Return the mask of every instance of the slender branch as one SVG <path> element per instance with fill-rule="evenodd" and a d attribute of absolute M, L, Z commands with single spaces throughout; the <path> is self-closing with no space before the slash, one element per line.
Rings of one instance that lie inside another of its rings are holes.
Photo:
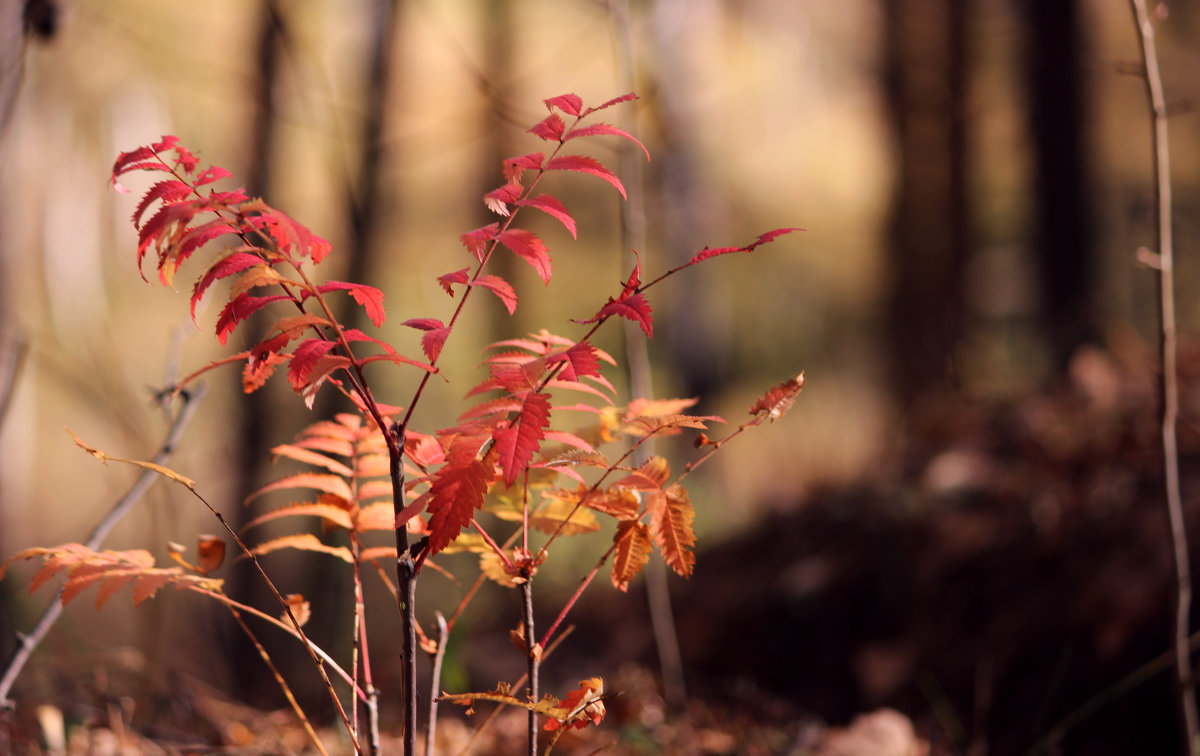
<path fill-rule="evenodd" d="M 529 698 L 530 702 L 535 703 L 539 700 L 539 668 L 542 650 L 535 640 L 532 592 L 532 577 L 527 575 L 520 587 L 523 601 L 523 628 L 526 641 L 527 664 L 528 662 Z M 531 708 L 528 712 L 528 744 L 530 756 L 537 756 L 537 713 Z"/>
<path fill-rule="evenodd" d="M 476 729 L 469 740 L 458 753 L 458 756 L 465 756 L 473 747 L 475 743 L 483 734 L 504 708 L 497 705 Z M 553 643 L 546 647 L 542 655 L 543 660 L 548 659 L 557 648 L 574 630 L 576 626 L 572 625 L 564 629 L 562 633 Z M 525 673 L 509 687 L 514 690 L 520 688 L 528 678 L 528 673 Z"/>
<path fill-rule="evenodd" d="M 309 720 L 286 681 L 261 643 L 234 606 L 227 603 L 227 607 L 235 619 L 249 638 L 268 667 L 309 737 L 317 750 L 324 756 L 329 755 Z"/>
<path fill-rule="evenodd" d="M 1159 277 L 1162 375 L 1162 434 L 1166 496 L 1177 581 L 1174 638 L 1176 661 L 1176 679 L 1186 740 L 1186 753 L 1200 754 L 1200 730 L 1188 642 L 1192 593 L 1187 536 L 1180 487 L 1177 430 L 1179 404 L 1177 368 L 1177 345 L 1174 291 L 1172 220 L 1172 198 L 1168 133 L 1168 114 L 1156 49 L 1154 24 L 1143 0 L 1130 0 L 1136 25 L 1139 30 L 1147 93 L 1153 121 L 1154 172 L 1157 219 L 1156 235 Z"/>
<path fill-rule="evenodd" d="M 240 612 L 252 615 L 286 632 L 302 642 L 307 644 L 310 650 L 315 654 L 351 688 L 352 696 L 362 701 L 366 701 L 366 693 L 360 688 L 356 687 L 353 678 L 325 651 L 319 646 L 299 634 L 291 623 L 272 616 L 256 608 L 237 601 L 223 592 L 210 590 L 196 586 L 190 586 L 186 589 L 214 599 Z"/>
<path fill-rule="evenodd" d="M 337 694 L 328 675 L 324 660 L 316 651 L 317 646 L 310 641 L 296 617 L 289 603 L 266 572 L 257 556 L 218 510 L 191 485 L 175 479 L 190 490 L 192 495 L 206 507 L 230 536 L 241 551 L 249 560 L 281 607 L 299 639 L 306 649 L 318 672 L 346 730 L 356 753 L 362 754 L 361 743 L 340 698 Z"/>
<path fill-rule="evenodd" d="M 368 737 L 368 753 L 374 756 L 380 753 L 380 741 L 378 711 L 378 693 L 373 683 L 365 616 L 365 605 L 360 561 L 361 547 L 357 532 L 352 531 L 350 535 L 354 561 L 353 565 L 354 595 L 355 608 L 354 617 L 354 677 L 357 681 L 359 665 L 358 658 L 361 653 L 361 665 L 363 677 L 363 688 L 367 691 L 362 703 L 367 717 Z M 354 727 L 358 728 L 356 705 Z"/>
<path fill-rule="evenodd" d="M 429 715 L 426 740 L 425 756 L 434 756 L 434 752 L 437 722 L 437 714 L 439 698 L 440 679 L 449 631 L 447 621 L 440 611 L 435 613 L 438 632 L 438 639 L 431 677 Z"/>
<path fill-rule="evenodd" d="M 1031 747 L 1025 752 L 1025 756 L 1039 756 L 1054 751 L 1069 731 L 1124 695 L 1146 683 L 1162 672 L 1170 669 L 1174 664 L 1177 654 L 1174 648 L 1139 666 L 1111 685 L 1087 700 L 1068 713 L 1053 726 Z M 1187 646 L 1189 651 L 1200 649 L 1200 631 L 1187 638 Z"/>
<path fill-rule="evenodd" d="M 0 707 L 6 708 L 11 705 L 8 696 L 18 676 L 36 648 L 48 633 L 63 610 L 61 588 L 59 593 L 43 613 L 30 633 L 18 636 L 18 644 L 0 679 Z M 158 478 L 159 474 L 151 470 L 144 470 L 129 490 L 113 506 L 108 513 L 95 527 L 85 544 L 89 549 L 96 550 L 115 526 L 142 497 Z M 176 417 L 153 460 L 155 464 L 164 465 L 178 447 L 186 428 L 194 416 L 199 404 L 205 393 L 203 385 L 181 393 L 182 403 Z"/>

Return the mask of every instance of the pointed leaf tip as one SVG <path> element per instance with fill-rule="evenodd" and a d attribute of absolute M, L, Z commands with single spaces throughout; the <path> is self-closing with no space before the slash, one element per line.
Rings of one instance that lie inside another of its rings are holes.
<path fill-rule="evenodd" d="M 582 101 L 580 97 L 572 93 L 568 93 L 560 96 L 548 99 L 544 101 L 548 109 L 557 108 L 570 115 L 578 117 L 582 112 Z"/>

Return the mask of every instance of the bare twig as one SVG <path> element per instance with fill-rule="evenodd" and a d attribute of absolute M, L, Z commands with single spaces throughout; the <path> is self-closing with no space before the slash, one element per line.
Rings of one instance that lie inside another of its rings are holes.
<path fill-rule="evenodd" d="M 1186 739 L 1186 753 L 1200 754 L 1199 726 L 1188 643 L 1192 594 L 1187 535 L 1180 489 L 1179 466 L 1176 432 L 1179 404 L 1177 376 L 1177 344 L 1174 296 L 1171 181 L 1167 118 L 1168 114 L 1156 49 L 1154 24 L 1143 0 L 1130 0 L 1139 33 L 1147 90 L 1153 123 L 1154 174 L 1157 211 L 1156 237 L 1159 263 L 1162 377 L 1162 433 L 1167 503 L 1177 580 L 1174 635 L 1176 679 Z"/>
<path fill-rule="evenodd" d="M 445 653 L 449 630 L 446 619 L 440 611 L 435 613 L 438 632 L 438 639 L 431 677 L 429 715 L 426 740 L 425 756 L 434 756 L 434 747 L 437 724 L 437 713 L 440 691 L 440 676 Z"/>
<path fill-rule="evenodd" d="M 276 666 L 249 626 L 235 607 L 230 604 L 225 604 L 235 619 L 249 638 L 270 670 L 293 710 L 301 721 L 302 725 L 318 752 L 325 756 L 329 756 L 327 751 L 285 679 Z"/>
<path fill-rule="evenodd" d="M 8 696 L 18 676 L 36 648 L 48 633 L 63 610 L 61 588 L 59 593 L 46 609 L 30 633 L 18 636 L 17 646 L 0 679 L 0 705 L 6 708 L 12 705 Z M 87 547 L 94 550 L 99 547 L 112 529 L 142 497 L 159 477 L 159 473 L 146 469 L 128 491 L 116 502 L 108 513 L 97 525 L 86 542 Z M 205 391 L 203 386 L 198 386 L 192 390 L 181 392 L 182 404 L 171 427 L 153 460 L 154 464 L 163 465 L 179 445 L 184 431 L 191 420 Z"/>
<path fill-rule="evenodd" d="M 1040 756 L 1054 751 L 1064 738 L 1072 729 L 1110 704 L 1173 666 L 1177 655 L 1176 649 L 1172 649 L 1136 668 L 1107 688 L 1101 691 L 1068 713 L 1051 728 L 1026 752 L 1024 756 Z M 1190 652 L 1200 649 L 1200 631 L 1187 638 L 1187 646 Z"/>

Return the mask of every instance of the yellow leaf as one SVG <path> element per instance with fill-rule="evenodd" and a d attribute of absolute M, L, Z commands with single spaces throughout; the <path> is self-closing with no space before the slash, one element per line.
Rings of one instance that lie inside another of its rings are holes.
<path fill-rule="evenodd" d="M 113 461 L 136 466 L 153 471 L 185 486 L 194 492 L 196 491 L 196 483 L 192 480 L 161 465 L 155 463 L 137 460 L 131 460 L 111 456 L 102 451 L 88 445 L 66 427 L 67 432 L 72 436 L 77 445 L 93 456 L 103 461 Z"/>

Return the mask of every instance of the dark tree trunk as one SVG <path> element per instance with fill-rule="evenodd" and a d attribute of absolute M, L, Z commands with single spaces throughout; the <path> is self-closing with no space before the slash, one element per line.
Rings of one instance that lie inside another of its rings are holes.
<path fill-rule="evenodd" d="M 276 113 L 274 96 L 278 78 L 280 54 L 285 43 L 286 29 L 277 0 L 264 0 L 260 10 L 256 54 L 256 76 L 251 94 L 253 105 L 253 119 L 249 136 L 251 161 L 247 168 L 248 178 L 247 189 L 251 196 L 270 198 Z M 271 446 L 278 441 L 279 417 L 269 397 L 269 389 L 263 389 L 254 396 L 241 395 L 233 418 L 237 428 L 231 440 L 234 445 L 232 479 L 233 499 L 225 509 L 232 524 L 238 528 L 247 521 L 245 509 L 240 502 L 260 485 Z M 228 663 L 227 673 L 241 696 L 252 701 L 270 693 L 264 685 L 261 661 L 252 643 L 237 628 L 230 628 Z M 270 599 L 267 589 L 247 563 L 242 563 L 229 576 L 231 594 L 253 596 L 255 601 Z M 241 326 L 256 342 L 266 328 L 263 313 L 258 313 Z M 238 384 L 237 391 L 241 394 L 240 372 L 229 377 Z"/>
<path fill-rule="evenodd" d="M 380 170 L 389 159 L 384 142 L 392 88 L 391 58 L 400 30 L 400 17 L 397 0 L 373 0 L 370 4 L 370 48 L 367 52 L 367 81 L 363 106 L 365 111 L 359 146 L 359 159 L 356 168 L 357 182 L 349 188 L 347 207 L 349 227 L 345 281 L 364 282 L 375 272 L 373 268 L 378 249 L 373 237 L 384 194 L 380 179 Z M 361 308 L 348 303 L 343 310 L 343 322 L 350 327 L 361 327 L 366 320 Z M 397 212 L 394 206 L 388 208 L 389 212 Z"/>
<path fill-rule="evenodd" d="M 891 279 L 886 330 L 892 376 L 899 403 L 906 407 L 924 394 L 954 386 L 955 351 L 964 327 L 963 273 L 970 244 L 967 149 L 966 103 L 968 58 L 967 21 L 970 9 L 968 0 L 884 0 L 885 50 L 884 72 L 887 104 L 897 149 L 897 170 L 890 230 Z"/>
<path fill-rule="evenodd" d="M 1046 338 L 1052 364 L 1058 370 L 1065 368 L 1075 348 L 1094 337 L 1091 294 L 1094 289 L 1094 270 L 1085 161 L 1086 147 L 1083 124 L 1085 95 L 1081 66 L 1083 44 L 1077 0 L 1022 0 L 1021 6 L 1028 35 L 1024 57 L 1030 131 L 1034 150 L 1034 222 L 1033 247 L 1039 278 L 1040 298 L 1039 325 Z"/>
<path fill-rule="evenodd" d="M 483 121 L 485 150 L 477 200 L 502 184 L 501 162 L 514 154 L 511 135 L 514 118 L 510 111 L 513 53 L 512 42 L 515 37 L 512 0 L 492 0 L 483 4 L 482 45 L 483 64 L 477 80 L 486 108 Z M 495 341 L 523 333 L 525 329 L 521 325 L 524 310 L 519 307 L 513 317 L 488 318 L 491 330 L 487 340 Z M 516 256 L 502 250 L 489 261 L 490 272 L 512 282 L 518 268 Z M 478 202 L 479 226 L 494 222 L 499 219 Z M 484 307 L 499 307 L 497 302 L 488 302 Z"/>

